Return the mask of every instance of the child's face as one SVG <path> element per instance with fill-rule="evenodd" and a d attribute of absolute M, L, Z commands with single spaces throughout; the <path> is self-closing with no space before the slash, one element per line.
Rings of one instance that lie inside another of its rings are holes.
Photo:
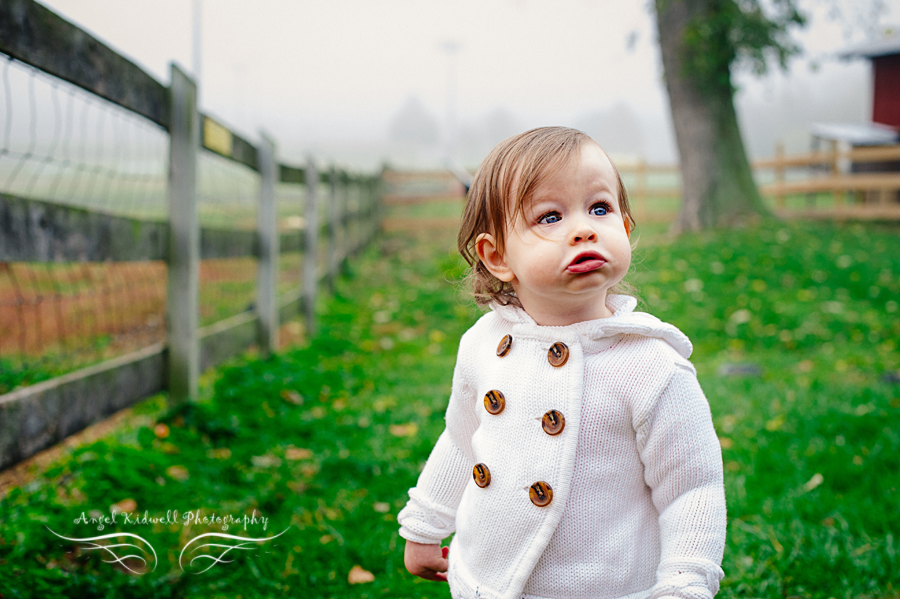
<path fill-rule="evenodd" d="M 606 154 L 594 144 L 586 143 L 581 148 L 579 158 L 550 176 L 539 186 L 514 223 L 508 224 L 504 249 L 497 253 L 491 235 L 483 235 L 476 246 L 485 265 L 499 280 L 510 281 L 524 309 L 540 325 L 561 325 L 612 316 L 605 303 L 608 290 L 624 278 L 630 265 L 631 247 L 618 200 L 618 186 L 616 173 Z"/>

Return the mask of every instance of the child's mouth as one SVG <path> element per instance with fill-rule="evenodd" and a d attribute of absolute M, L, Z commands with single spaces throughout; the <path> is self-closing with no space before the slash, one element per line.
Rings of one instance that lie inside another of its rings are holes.
<path fill-rule="evenodd" d="M 602 257 L 594 253 L 578 255 L 575 260 L 567 267 L 567 271 L 571 273 L 583 273 L 593 271 L 602 268 L 606 262 Z"/>

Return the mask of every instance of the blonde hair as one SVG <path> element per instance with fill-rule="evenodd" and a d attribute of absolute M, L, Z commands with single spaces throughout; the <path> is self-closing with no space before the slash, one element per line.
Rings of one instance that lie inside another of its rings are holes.
<path fill-rule="evenodd" d="M 507 223 L 513 223 L 534 192 L 548 176 L 577 159 L 581 147 L 588 142 L 600 146 L 584 132 L 564 127 L 544 127 L 530 130 L 507 139 L 493 149 L 478 168 L 468 194 L 457 241 L 459 251 L 470 267 L 467 279 L 476 303 L 481 307 L 495 301 L 503 305 L 521 305 L 510 282 L 502 282 L 491 274 L 478 257 L 475 246 L 478 235 L 488 233 L 493 236 L 497 248 L 502 252 L 505 245 Z M 629 233 L 635 226 L 625 189 L 617 169 L 614 164 L 618 188 L 617 192 L 619 207 Z M 620 283 L 614 291 L 630 291 L 630 285 Z"/>

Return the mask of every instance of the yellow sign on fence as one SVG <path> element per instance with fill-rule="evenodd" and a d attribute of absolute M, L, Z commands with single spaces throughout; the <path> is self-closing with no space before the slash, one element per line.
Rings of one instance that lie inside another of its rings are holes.
<path fill-rule="evenodd" d="M 203 146 L 208 149 L 221 155 L 228 157 L 232 157 L 232 133 L 226 128 L 208 117 L 204 117 L 203 124 Z"/>

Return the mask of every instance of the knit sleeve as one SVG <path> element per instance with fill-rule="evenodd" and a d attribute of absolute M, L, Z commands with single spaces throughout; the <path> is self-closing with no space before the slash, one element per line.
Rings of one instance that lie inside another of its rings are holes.
<path fill-rule="evenodd" d="M 398 516 L 398 520 L 401 525 L 400 534 L 405 539 L 420 543 L 431 544 L 439 543 L 455 531 L 456 508 L 459 503 L 466 483 L 471 477 L 472 464 L 455 445 L 446 429 L 440 437 L 431 454 L 417 482 L 417 486 L 409 490 L 410 499 Z"/>
<path fill-rule="evenodd" d="M 418 479 L 416 486 L 409 490 L 410 499 L 398 516 L 401 536 L 410 541 L 429 544 L 439 543 L 454 532 L 456 511 L 467 482 L 472 479 L 473 464 L 471 447 L 466 442 L 471 438 L 472 416 L 471 412 L 472 386 L 469 359 L 473 353 L 470 348 L 473 334 L 471 330 L 463 336 L 460 343 L 446 418 L 447 425 L 432 451 Z"/>
<path fill-rule="evenodd" d="M 641 459 L 645 468 L 645 480 L 652 491 L 652 499 L 659 513 L 661 556 L 652 598 L 677 597 L 685 599 L 712 599 L 724 574 L 720 566 L 724 548 L 727 521 L 720 445 L 713 426 L 708 403 L 690 366 L 676 365 L 668 382 L 637 432 Z"/>

